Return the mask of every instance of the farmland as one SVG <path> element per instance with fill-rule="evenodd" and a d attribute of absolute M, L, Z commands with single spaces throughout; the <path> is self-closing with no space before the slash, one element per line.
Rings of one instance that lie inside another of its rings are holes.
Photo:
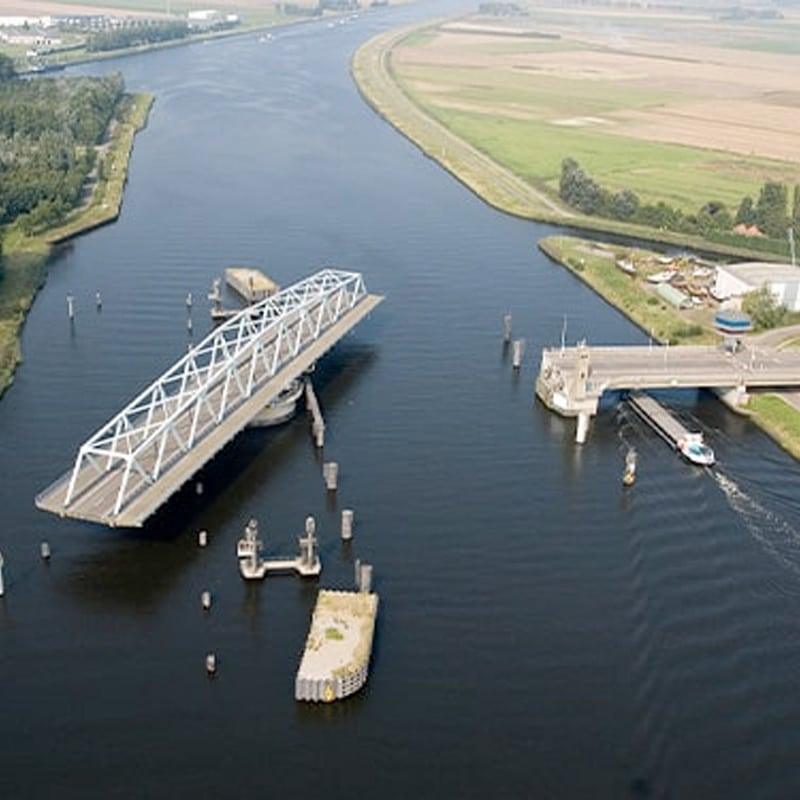
<path fill-rule="evenodd" d="M 663 202 L 694 213 L 702 202 L 714 200 L 734 209 L 744 194 L 756 194 L 764 181 L 800 182 L 800 98 L 794 77 L 800 67 L 800 57 L 784 50 L 787 40 L 751 26 L 698 25 L 699 42 L 680 42 L 684 20 L 659 24 L 660 35 L 634 15 L 616 14 L 612 27 L 586 23 L 587 15 L 560 15 L 536 12 L 529 17 L 500 20 L 478 17 L 446 23 L 408 35 L 391 49 L 391 72 L 414 103 L 461 138 L 531 184 L 555 197 L 561 160 L 569 155 L 612 192 L 630 187 L 646 202 Z M 743 66 L 742 48 L 753 47 L 747 54 L 747 66 Z"/>

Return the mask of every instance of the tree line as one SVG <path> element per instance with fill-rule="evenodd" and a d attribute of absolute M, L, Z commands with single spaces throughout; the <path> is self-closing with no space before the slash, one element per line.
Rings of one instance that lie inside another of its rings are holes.
<path fill-rule="evenodd" d="M 705 203 L 694 213 L 686 213 L 663 202 L 643 203 L 635 192 L 629 189 L 612 192 L 598 183 L 571 157 L 562 161 L 559 189 L 559 195 L 565 203 L 587 215 L 603 217 L 681 233 L 701 235 L 709 239 L 732 244 L 741 243 L 742 236 L 733 230 L 736 225 L 756 226 L 765 238 L 748 238 L 748 245 L 759 249 L 785 252 L 788 227 L 793 227 L 800 235 L 800 186 L 795 186 L 790 209 L 788 186 L 775 182 L 765 182 L 756 201 L 750 196 L 744 197 L 734 217 L 724 203 L 712 200 Z"/>
<path fill-rule="evenodd" d="M 100 52 L 185 38 L 191 34 L 187 22 L 176 21 L 132 27 L 120 28 L 115 30 L 99 32 L 91 35 L 88 39 L 86 46 L 89 52 Z"/>
<path fill-rule="evenodd" d="M 25 233 L 32 233 L 59 223 L 80 201 L 83 188 L 95 162 L 95 147 L 102 139 L 124 92 L 124 83 L 120 74 L 100 78 L 88 77 L 25 80 L 0 77 L 0 225 L 18 221 Z M 0 59 L 0 76 L 4 73 Z"/>

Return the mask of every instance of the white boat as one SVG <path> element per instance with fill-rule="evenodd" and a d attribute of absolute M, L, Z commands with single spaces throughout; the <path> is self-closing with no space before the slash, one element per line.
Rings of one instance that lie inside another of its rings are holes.
<path fill-rule="evenodd" d="M 687 460 L 694 464 L 702 466 L 712 466 L 715 462 L 715 455 L 713 449 L 704 443 L 702 433 L 689 433 L 677 443 L 678 450 Z"/>
<path fill-rule="evenodd" d="M 622 271 L 629 275 L 637 275 L 637 270 L 633 262 L 628 259 L 621 258 L 616 260 L 615 265 Z"/>
<path fill-rule="evenodd" d="M 668 282 L 673 279 L 678 272 L 675 270 L 667 270 L 648 275 L 646 279 L 649 283 L 657 284 Z"/>

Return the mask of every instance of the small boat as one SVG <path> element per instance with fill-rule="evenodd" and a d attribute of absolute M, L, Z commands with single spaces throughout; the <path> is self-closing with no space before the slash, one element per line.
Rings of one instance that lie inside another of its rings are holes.
<path fill-rule="evenodd" d="M 633 262 L 629 259 L 620 258 L 616 260 L 615 265 L 622 271 L 629 275 L 636 275 L 637 271 L 636 267 Z"/>
<path fill-rule="evenodd" d="M 713 466 L 715 462 L 715 455 L 713 449 L 704 443 L 702 433 L 690 433 L 676 443 L 679 451 L 687 460 L 696 465 L 703 466 Z"/>
<path fill-rule="evenodd" d="M 671 281 L 678 272 L 675 270 L 665 270 L 647 276 L 646 280 L 651 283 L 656 284 L 665 283 Z"/>
<path fill-rule="evenodd" d="M 622 480 L 623 486 L 628 487 L 632 486 L 635 482 L 636 476 L 637 454 L 635 449 L 632 448 L 627 451 L 626 458 L 625 469 Z"/>

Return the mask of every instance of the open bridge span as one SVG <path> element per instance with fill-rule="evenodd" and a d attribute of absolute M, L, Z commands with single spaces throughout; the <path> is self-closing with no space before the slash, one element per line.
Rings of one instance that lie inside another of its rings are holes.
<path fill-rule="evenodd" d="M 368 293 L 360 273 L 325 269 L 244 310 L 213 331 L 79 447 L 73 468 L 35 498 L 38 508 L 60 515 L 119 527 L 138 527 L 286 387 L 309 368 L 384 299 Z"/>

